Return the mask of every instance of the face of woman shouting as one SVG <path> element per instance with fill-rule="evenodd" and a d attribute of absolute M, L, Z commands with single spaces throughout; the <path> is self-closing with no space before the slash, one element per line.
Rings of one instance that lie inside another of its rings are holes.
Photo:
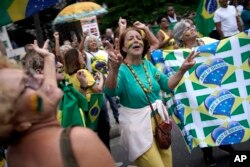
<path fill-rule="evenodd" d="M 131 30 L 127 32 L 124 39 L 124 43 L 122 49 L 127 55 L 127 56 L 132 57 L 138 57 L 136 58 L 142 57 L 143 49 L 144 49 L 144 45 L 141 34 L 137 31 L 135 30 Z"/>

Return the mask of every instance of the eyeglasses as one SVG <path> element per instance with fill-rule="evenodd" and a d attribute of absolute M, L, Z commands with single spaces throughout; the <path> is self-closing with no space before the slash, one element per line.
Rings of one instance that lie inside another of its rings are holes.
<path fill-rule="evenodd" d="M 196 26 L 194 25 L 190 25 L 192 26 L 186 26 L 186 27 L 184 31 L 184 33 L 190 30 L 196 30 Z"/>

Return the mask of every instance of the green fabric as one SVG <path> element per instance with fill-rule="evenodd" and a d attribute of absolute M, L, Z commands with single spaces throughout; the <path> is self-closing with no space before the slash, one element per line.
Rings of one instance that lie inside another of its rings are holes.
<path fill-rule="evenodd" d="M 213 20 L 214 14 L 216 10 L 219 6 L 218 0 L 214 1 L 210 1 L 210 2 L 207 0 L 201 0 L 197 10 L 196 15 L 194 19 L 197 30 L 201 35 L 205 36 L 209 36 L 209 34 L 215 27 L 214 21 Z"/>
<path fill-rule="evenodd" d="M 153 25 L 152 27 L 151 25 L 151 30 L 154 35 L 156 36 L 159 30 L 160 30 L 160 26 L 158 25 Z"/>
<path fill-rule="evenodd" d="M 101 109 L 103 104 L 104 98 L 104 94 L 102 93 L 95 93 L 91 94 L 90 100 L 88 106 L 89 106 L 88 111 L 89 111 L 87 115 L 86 116 L 86 121 L 87 127 L 93 130 L 96 130 L 97 128 L 98 120 Z"/>
<path fill-rule="evenodd" d="M 3 0 L 1 1 L 0 10 L 0 18 L 1 18 L 0 22 L 0 26 L 6 25 L 7 24 L 11 22 L 12 22 L 12 21 L 7 11 L 7 10 L 9 7 L 13 2 L 13 0 Z"/>
<path fill-rule="evenodd" d="M 174 27 L 177 22 L 173 22 L 175 23 L 169 23 L 169 29 L 173 31 Z"/>
<path fill-rule="evenodd" d="M 86 126 L 85 119 L 85 115 L 87 112 L 85 111 L 88 111 L 88 103 L 87 99 L 70 84 L 66 81 L 64 81 L 59 84 L 59 86 L 63 92 L 63 96 L 59 104 L 59 108 L 61 113 L 61 126 L 65 128 L 71 126 Z"/>
<path fill-rule="evenodd" d="M 148 102 L 145 94 L 140 86 L 137 82 L 132 74 L 128 68 L 125 64 L 122 64 L 119 69 L 119 71 L 117 85 L 116 89 L 112 90 L 111 90 L 106 87 L 104 87 L 104 92 L 111 96 L 119 96 L 120 98 L 120 103 L 125 106 L 131 108 L 140 108 L 144 107 L 148 105 Z M 152 63 L 147 60 L 143 60 L 152 83 L 152 90 L 149 94 L 150 101 L 154 104 L 155 100 L 161 99 L 160 93 L 160 89 L 164 91 L 169 92 L 168 83 L 168 76 L 165 75 L 156 68 Z M 142 83 L 148 90 L 149 86 L 146 75 L 143 68 L 142 64 L 138 65 L 133 65 L 131 66 L 139 78 L 139 79 Z"/>

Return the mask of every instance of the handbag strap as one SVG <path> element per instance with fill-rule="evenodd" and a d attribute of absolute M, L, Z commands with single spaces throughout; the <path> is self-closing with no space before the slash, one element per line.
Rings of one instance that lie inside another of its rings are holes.
<path fill-rule="evenodd" d="M 71 144 L 70 137 L 70 133 L 72 129 L 72 127 L 67 127 L 69 128 L 64 129 L 61 134 L 60 141 L 60 146 L 63 163 L 63 166 L 66 167 L 78 167 L 78 164 L 73 152 L 73 150 Z"/>
<path fill-rule="evenodd" d="M 151 109 L 154 119 L 157 125 L 159 124 L 157 120 L 156 115 L 151 102 L 149 98 L 148 93 L 143 90 L 145 94 Z"/>

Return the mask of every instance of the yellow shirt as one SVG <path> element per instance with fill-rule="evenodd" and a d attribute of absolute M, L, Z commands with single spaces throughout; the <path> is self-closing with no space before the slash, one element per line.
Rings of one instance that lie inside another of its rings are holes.
<path fill-rule="evenodd" d="M 96 82 L 93 76 L 89 71 L 85 69 L 82 69 L 77 71 L 83 71 L 86 77 L 88 85 L 87 83 L 87 85 L 88 87 L 86 91 L 86 97 L 89 102 L 90 100 L 90 96 L 93 92 L 92 87 Z M 71 75 L 66 74 L 65 78 L 69 80 L 69 82 L 73 84 L 74 87 L 78 90 L 82 89 L 80 87 L 80 83 L 78 79 L 77 78 L 76 73 Z"/>
<path fill-rule="evenodd" d="M 174 39 L 171 39 L 168 43 L 168 45 L 165 45 L 164 48 L 161 48 L 165 50 L 170 50 L 174 49 Z M 169 38 L 168 34 L 164 31 L 162 29 L 158 30 L 164 35 L 164 40 L 162 41 L 167 41 Z"/>

